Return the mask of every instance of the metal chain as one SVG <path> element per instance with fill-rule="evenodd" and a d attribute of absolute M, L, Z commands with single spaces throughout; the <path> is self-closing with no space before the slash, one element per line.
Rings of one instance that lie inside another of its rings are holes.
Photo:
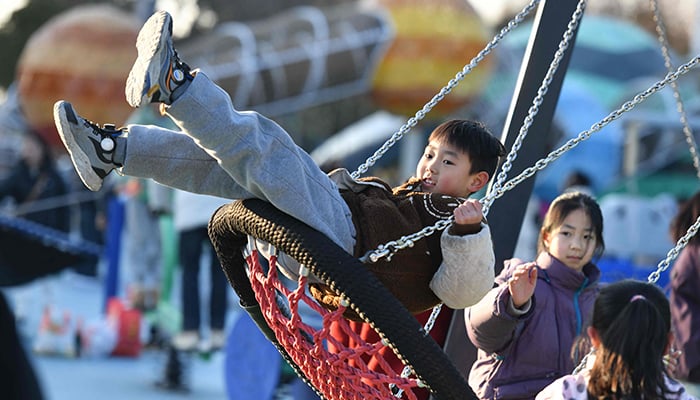
<path fill-rule="evenodd" d="M 540 0 L 533 0 L 528 4 L 487 44 L 487 46 L 481 51 L 459 72 L 455 76 L 444 88 L 425 105 L 396 132 L 370 157 L 350 175 L 355 179 L 359 178 L 363 174 L 400 139 L 412 128 L 446 95 L 462 80 L 464 76 L 472 70 L 491 50 L 497 46 L 505 35 L 517 26 L 533 10 Z M 433 309 L 424 327 L 426 333 L 430 332 L 442 308 L 442 304 L 438 304 Z M 379 259 L 370 252 L 359 259 L 363 262 L 367 262 L 369 256 L 373 263 Z M 430 235 L 437 229 L 444 229 L 444 227 L 437 227 L 432 229 L 427 227 L 422 237 Z M 411 373 L 411 367 L 405 366 L 401 374 L 402 377 L 408 377 Z M 399 398 L 402 397 L 403 391 L 399 390 L 395 397 Z M 407 246 L 413 246 L 413 241 L 405 242 Z M 383 253 L 390 259 L 391 255 L 388 253 Z M 399 248 L 397 247 L 391 254 L 395 253 Z M 442 225 L 440 220 L 437 225 Z"/>
<path fill-rule="evenodd" d="M 671 85 L 676 103 L 676 107 L 679 114 L 683 132 L 693 161 L 693 165 L 696 171 L 696 176 L 700 179 L 700 158 L 698 155 L 697 145 L 692 131 L 688 122 L 687 115 L 677 83 L 673 82 Z M 650 4 L 653 12 L 653 18 L 656 24 L 656 30 L 664 59 L 664 62 L 668 72 L 673 71 L 673 66 L 670 55 L 668 38 L 666 32 L 659 10 L 657 0 L 650 0 Z"/>
<path fill-rule="evenodd" d="M 625 112 L 629 111 L 649 97 L 667 85 L 674 82 L 682 75 L 686 73 L 700 62 L 700 55 L 696 57 L 669 74 L 662 80 L 656 83 L 646 90 L 636 95 L 632 100 L 627 102 L 587 130 L 580 133 L 577 137 L 567 141 L 564 145 L 550 153 L 544 158 L 536 162 L 534 166 L 527 168 L 519 175 L 507 182 L 501 187 L 480 200 L 479 202 L 492 201 L 501 196 L 507 191 L 511 189 L 524 180 L 532 176 L 535 172 L 544 168 L 563 154 L 585 140 L 611 122 L 617 119 Z M 426 232 L 433 233 L 437 230 L 446 228 L 453 220 L 452 216 L 448 219 L 440 221 L 432 227 L 427 227 L 416 234 L 403 238 L 398 242 L 390 242 L 384 245 L 380 245 L 374 252 L 368 252 L 362 259 L 364 263 L 368 259 L 374 262 L 385 256 L 389 259 L 398 249 L 410 246 L 418 239 L 417 235 Z M 675 259 L 680 251 L 697 231 L 700 226 L 700 216 L 686 234 L 679 240 L 677 245 L 669 252 L 666 259 L 659 263 L 657 270 L 651 273 L 648 278 L 650 282 L 656 282 L 659 278 L 660 274 L 668 268 L 671 260 Z M 587 359 L 592 354 L 591 350 L 581 361 L 573 373 L 578 373 L 585 365 Z"/>
<path fill-rule="evenodd" d="M 659 263 L 656 270 L 651 273 L 648 277 L 648 283 L 656 283 L 660 277 L 660 274 L 668 269 L 671 261 L 675 259 L 683 248 L 687 245 L 689 241 L 697 232 L 700 227 L 700 215 L 695 223 L 690 227 L 685 235 L 679 239 L 674 248 L 671 249 L 667 254 L 666 258 Z M 583 358 L 574 370 L 572 374 L 578 374 L 585 366 L 588 358 L 594 354 L 594 350 L 592 348 Z"/>
<path fill-rule="evenodd" d="M 500 32 L 466 65 L 429 101 L 397 131 L 371 156 L 350 175 L 356 180 L 361 176 L 399 140 L 424 117 L 429 112 L 448 94 L 456 87 L 465 76 L 495 48 L 505 35 L 521 23 L 524 19 L 541 0 L 531 0 Z"/>
<path fill-rule="evenodd" d="M 574 12 L 561 41 L 552 61 L 533 102 L 518 135 L 505 163 L 503 164 L 501 173 L 495 187 L 500 187 L 505 180 L 507 172 L 511 169 L 512 165 L 532 123 L 535 115 L 539 112 L 540 107 L 556 72 L 573 36 L 574 31 L 581 19 L 585 8 L 586 0 L 582 0 L 578 3 L 577 8 Z M 430 332 L 440 312 L 441 305 L 437 305 L 433 310 L 425 326 L 426 332 Z M 407 377 L 410 373 L 410 368 L 406 367 L 403 371 L 402 376 Z M 483 214 L 487 216 L 490 204 L 486 204 L 483 209 Z"/>
<path fill-rule="evenodd" d="M 562 39 L 545 76 L 530 107 L 511 149 L 490 191 L 498 190 L 504 183 L 515 159 L 528 133 L 529 129 L 532 125 L 551 83 L 559 67 L 561 61 L 564 56 L 576 29 L 583 15 L 587 0 L 580 0 L 567 26 L 567 29 L 564 33 Z M 493 201 L 484 202 L 483 209 L 483 214 L 487 215 Z"/>
<path fill-rule="evenodd" d="M 570 150 L 613 121 L 617 119 L 624 113 L 629 111 L 655 93 L 685 74 L 700 62 L 700 56 L 696 56 L 671 73 L 667 74 L 665 78 L 657 82 L 646 90 L 635 95 L 633 99 L 625 103 L 619 108 L 608 114 L 605 118 L 591 126 L 588 130 L 583 131 L 575 138 L 570 139 L 560 147 L 549 153 L 546 157 L 539 160 L 532 166 L 525 169 L 517 176 L 508 181 L 500 188 L 491 192 L 479 200 L 482 204 L 495 200 L 524 180 L 532 176 L 536 172 L 543 169 L 561 156 L 565 152 Z M 412 246 L 416 241 L 448 226 L 453 222 L 455 217 L 451 216 L 447 219 L 438 221 L 435 225 L 425 227 L 418 232 L 378 246 L 376 250 L 370 251 L 360 258 L 363 262 L 375 262 L 384 257 L 390 258 L 396 251 Z"/>
<path fill-rule="evenodd" d="M 544 158 L 539 160 L 532 166 L 526 169 L 519 175 L 504 184 L 502 188 L 489 194 L 482 201 L 488 201 L 491 197 L 496 198 L 501 197 L 505 192 L 511 189 L 524 180 L 530 177 L 536 172 L 544 168 L 557 159 L 564 153 L 570 150 L 610 123 L 618 118 L 624 113 L 629 111 L 652 95 L 671 83 L 676 81 L 679 77 L 685 74 L 700 62 L 700 56 L 696 56 L 673 72 L 667 74 L 665 78 L 657 82 L 646 90 L 635 95 L 633 99 L 625 103 L 619 108 L 610 113 L 605 118 L 591 126 L 588 130 L 582 132 L 575 138 L 568 140 L 565 144 L 551 152 Z"/>
<path fill-rule="evenodd" d="M 675 259 L 683 248 L 687 245 L 689 241 L 697 232 L 700 227 L 700 217 L 698 217 L 694 224 L 690 227 L 685 235 L 679 239 L 674 248 L 671 249 L 667 254 L 666 258 L 657 264 L 657 269 L 648 276 L 648 281 L 651 283 L 656 283 L 660 276 L 660 274 L 668 269 L 671 261 Z"/>
<path fill-rule="evenodd" d="M 656 283 L 660 277 L 661 273 L 668 269 L 671 261 L 675 259 L 688 242 L 697 232 L 700 227 L 700 216 L 692 226 L 691 226 L 686 234 L 680 238 L 674 247 L 667 254 L 666 258 L 657 264 L 657 269 L 650 274 L 647 279 L 649 283 Z M 674 96 L 685 136 L 698 177 L 700 178 L 700 162 L 698 159 L 697 146 L 687 120 L 687 115 L 680 94 L 677 83 L 674 81 L 669 83 L 674 91 Z M 650 0 L 650 5 L 653 12 L 653 18 L 656 24 L 656 30 L 661 47 L 665 65 L 670 74 L 673 70 L 673 66 L 671 61 L 667 36 L 660 14 L 657 0 Z M 592 349 L 581 361 L 572 373 L 577 374 L 585 367 L 587 360 L 594 352 Z"/>

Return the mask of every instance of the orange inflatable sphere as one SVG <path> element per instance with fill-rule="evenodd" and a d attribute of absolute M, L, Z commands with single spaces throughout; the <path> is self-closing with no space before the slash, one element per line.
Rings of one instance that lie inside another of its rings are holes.
<path fill-rule="evenodd" d="M 140 21 L 134 16 L 109 5 L 91 5 L 76 7 L 51 19 L 30 37 L 19 59 L 16 77 L 20 104 L 28 124 L 47 140 L 53 148 L 64 150 L 53 121 L 53 105 L 57 100 L 64 99 L 74 104 L 79 113 L 86 118 L 101 123 L 123 124 L 132 111 L 125 100 L 124 87 L 128 73 L 136 57 L 135 40 L 141 25 Z"/>
<path fill-rule="evenodd" d="M 379 106 L 397 114 L 413 115 L 436 94 L 485 47 L 491 38 L 489 29 L 465 0 L 377 0 L 378 4 L 388 11 L 395 31 L 394 38 L 377 68 L 372 81 L 372 95 Z M 465 105 L 482 90 L 492 71 L 492 63 L 489 55 L 468 74 L 459 83 L 426 117 L 438 117 Z"/>

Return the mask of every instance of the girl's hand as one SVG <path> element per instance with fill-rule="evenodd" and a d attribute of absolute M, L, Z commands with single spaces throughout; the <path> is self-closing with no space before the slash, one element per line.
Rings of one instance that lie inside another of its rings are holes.
<path fill-rule="evenodd" d="M 663 358 L 663 361 L 665 365 L 667 374 L 673 376 L 677 369 L 679 363 L 679 359 L 682 354 L 682 350 L 677 350 L 671 347 L 668 352 Z"/>
<path fill-rule="evenodd" d="M 520 308 L 527 303 L 534 293 L 537 279 L 537 271 L 536 264 L 533 262 L 517 265 L 513 274 L 507 283 L 513 304 L 516 308 Z"/>

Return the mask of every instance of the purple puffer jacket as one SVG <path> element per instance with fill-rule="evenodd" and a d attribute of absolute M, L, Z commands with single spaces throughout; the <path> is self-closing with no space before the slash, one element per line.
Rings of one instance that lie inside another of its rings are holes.
<path fill-rule="evenodd" d="M 496 280 L 497 287 L 493 289 L 477 304 L 465 310 L 465 323 L 470 340 L 478 349 L 478 357 L 471 370 L 469 377 L 469 384 L 480 399 L 533 399 L 539 391 L 559 377 L 571 373 L 575 367 L 570 355 L 574 341 L 587 325 L 598 290 L 600 270 L 590 262 L 579 272 L 569 268 L 544 251 L 537 258 L 538 280 L 529 311 L 523 315 L 516 317 L 507 312 L 510 296 L 506 283 L 515 267 L 523 262 L 517 259 L 508 260 Z"/>
<path fill-rule="evenodd" d="M 670 301 L 672 320 L 675 334 L 676 348 L 682 351 L 675 374 L 676 378 L 695 383 L 700 383 L 700 245 L 688 245 L 681 252 L 673 266 L 671 273 L 671 286 Z"/>

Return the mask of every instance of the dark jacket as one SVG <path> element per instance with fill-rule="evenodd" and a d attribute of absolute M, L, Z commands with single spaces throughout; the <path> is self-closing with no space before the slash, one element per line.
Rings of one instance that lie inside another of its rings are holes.
<path fill-rule="evenodd" d="M 24 161 L 19 161 L 5 178 L 0 181 L 0 198 L 11 197 L 17 205 L 18 216 L 48 227 L 67 232 L 69 228 L 69 209 L 65 206 L 46 209 L 34 212 L 23 212 L 23 207 L 28 206 L 35 201 L 65 195 L 67 191 L 67 186 L 63 178 L 52 165 L 46 165 L 37 171 L 32 171 Z"/>
<path fill-rule="evenodd" d="M 25 207 L 36 206 L 36 201 L 66 194 L 66 184 L 56 170 L 51 167 L 34 172 L 21 160 L 0 182 L 0 199 L 10 197 L 15 200 L 17 216 L 4 217 L 5 222 L 0 227 L 0 287 L 24 284 L 32 280 L 58 271 L 70 265 L 77 265 L 84 257 L 66 251 L 64 237 L 69 229 L 69 210 L 67 206 L 51 207 L 33 211 Z M 54 240 L 59 240 L 59 245 L 55 244 Z M 16 228 L 22 226 L 21 231 Z M 91 260 L 97 257 L 92 255 Z"/>
<path fill-rule="evenodd" d="M 675 345 L 677 350 L 682 350 L 675 376 L 679 379 L 700 384 L 700 245 L 688 245 L 681 252 L 674 264 L 671 273 L 671 284 L 670 303 L 672 320 L 675 336 Z"/>
<path fill-rule="evenodd" d="M 592 263 L 587 264 L 581 272 L 571 269 L 544 251 L 537 257 L 538 279 L 529 310 L 524 315 L 514 316 L 507 311 L 511 301 L 507 283 L 515 267 L 523 262 L 516 259 L 506 261 L 504 268 L 496 279 L 497 287 L 493 289 L 477 304 L 465 310 L 465 323 L 470 340 L 479 349 L 477 361 L 473 364 L 469 377 L 470 385 L 480 399 L 523 399 L 534 398 L 539 391 L 559 377 L 571 373 L 575 366 L 570 356 L 574 340 L 583 332 L 589 321 L 595 297 L 598 293 L 599 269 Z"/>
<path fill-rule="evenodd" d="M 3 293 L 0 291 L 0 345 L 3 349 L 0 353 L 0 384 L 3 389 L 2 398 L 8 400 L 42 400 L 44 396 L 38 379 L 31 361 L 25 351 L 25 346 L 18 334 L 14 314 Z"/>

